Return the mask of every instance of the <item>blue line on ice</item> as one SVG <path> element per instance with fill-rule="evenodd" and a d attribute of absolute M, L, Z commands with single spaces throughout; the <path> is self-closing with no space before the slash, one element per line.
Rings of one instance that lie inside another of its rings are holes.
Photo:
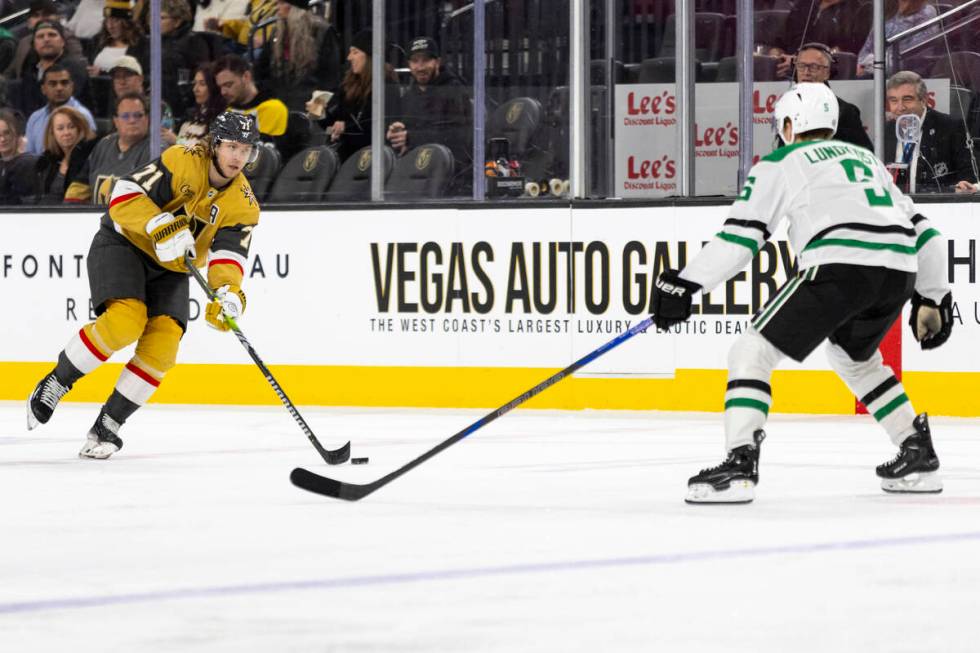
<path fill-rule="evenodd" d="M 601 559 L 563 561 L 375 575 L 189 588 L 131 593 L 44 599 L 32 601 L 0 603 L 0 614 L 10 614 L 98 607 L 153 602 L 255 594 L 268 594 L 298 591 L 408 584 L 412 583 L 566 571 L 574 571 L 674 564 L 783 555 L 800 555 L 952 543 L 980 540 L 980 531 L 969 532 L 819 543 L 796 544 L 768 547 L 713 550 Z"/>

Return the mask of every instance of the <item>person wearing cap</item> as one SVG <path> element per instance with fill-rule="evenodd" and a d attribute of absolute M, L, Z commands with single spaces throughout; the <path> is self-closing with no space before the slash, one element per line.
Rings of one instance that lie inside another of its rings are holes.
<path fill-rule="evenodd" d="M 803 83 L 810 82 L 826 84 L 830 88 L 829 80 L 835 59 L 832 50 L 825 44 L 814 42 L 802 45 L 794 60 L 794 81 Z M 835 138 L 873 151 L 873 145 L 864 127 L 859 108 L 837 96 L 839 111 L 839 120 Z"/>
<path fill-rule="evenodd" d="M 46 103 L 46 99 L 41 92 L 41 78 L 44 71 L 56 63 L 65 67 L 69 72 L 74 83 L 74 94 L 83 104 L 88 102 L 88 77 L 85 60 L 67 54 L 64 28 L 58 21 L 42 20 L 36 23 L 33 32 L 33 49 L 25 60 L 20 74 L 21 84 L 21 93 L 19 109 L 27 116 Z"/>
<path fill-rule="evenodd" d="M 57 108 L 63 106 L 71 107 L 79 112 L 88 124 L 92 131 L 96 131 L 96 124 L 91 111 L 73 96 L 74 84 L 69 72 L 65 67 L 59 64 L 54 64 L 44 71 L 42 76 L 41 89 L 42 93 L 47 100 L 46 104 L 31 114 L 28 119 L 25 130 L 26 141 L 26 151 L 31 154 L 40 155 L 44 150 L 44 136 L 51 113 Z"/>
<path fill-rule="evenodd" d="M 118 98 L 128 93 L 142 93 L 144 89 L 144 81 L 143 68 L 137 59 L 128 55 L 124 55 L 116 60 L 109 72 L 111 78 L 114 97 Z"/>
<path fill-rule="evenodd" d="M 26 25 L 29 31 L 18 40 L 14 58 L 4 70 L 3 75 L 8 78 L 20 77 L 24 62 L 33 50 L 33 29 L 40 20 L 56 21 L 60 20 L 59 10 L 52 0 L 31 0 Z M 84 51 L 81 43 L 75 33 L 66 26 L 64 30 L 66 52 L 73 57 L 84 58 Z M 100 10 L 103 0 L 97 0 Z M 101 28 L 101 18 L 99 18 L 99 25 Z"/>
<path fill-rule="evenodd" d="M 386 138 L 397 154 L 402 155 L 411 148 L 427 143 L 439 143 L 447 146 L 453 152 L 457 176 L 460 181 L 469 176 L 462 174 L 468 171 L 471 157 L 472 103 L 466 87 L 457 75 L 448 67 L 442 64 L 437 42 L 429 37 L 421 36 L 412 40 L 408 48 L 409 65 L 412 80 L 401 100 L 401 112 L 388 126 Z"/>
<path fill-rule="evenodd" d="M 329 144 L 335 148 L 342 162 L 361 148 L 371 145 L 372 98 L 372 51 L 373 35 L 370 30 L 364 30 L 353 36 L 347 57 L 350 67 L 337 90 L 328 102 L 323 119 L 317 123 L 326 128 Z M 396 78 L 390 65 L 385 63 L 385 82 L 391 86 L 385 93 L 386 115 L 395 115 L 400 93 L 396 86 Z"/>
<path fill-rule="evenodd" d="M 88 70 L 91 77 L 110 71 L 117 60 L 123 56 L 130 56 L 141 62 L 148 61 L 148 43 L 134 19 L 130 0 L 105 0 L 103 27 L 96 39 L 93 51 L 95 55 Z"/>
<path fill-rule="evenodd" d="M 264 81 L 272 94 L 282 100 L 291 110 L 302 111 L 307 100 L 315 89 L 335 88 L 340 83 L 342 66 L 341 40 L 336 30 L 322 18 L 308 10 L 308 0 L 277 0 L 277 24 L 272 41 L 264 46 L 255 65 L 255 76 Z"/>

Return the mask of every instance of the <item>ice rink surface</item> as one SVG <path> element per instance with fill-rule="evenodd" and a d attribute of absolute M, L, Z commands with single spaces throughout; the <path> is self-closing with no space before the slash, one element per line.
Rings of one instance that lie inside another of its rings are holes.
<path fill-rule="evenodd" d="M 360 502 L 347 503 L 299 491 L 287 482 L 295 465 L 345 480 L 368 482 L 401 465 L 480 417 L 484 411 L 303 409 L 323 444 L 334 447 L 350 438 L 354 456 L 370 456 L 370 465 L 326 467 L 281 407 L 244 408 L 148 407 L 132 418 L 121 433 L 126 447 L 107 462 L 75 457 L 98 406 L 64 403 L 49 425 L 28 434 L 21 403 L 0 405 L 0 651 L 262 652 L 516 651 L 823 652 L 975 652 L 980 650 L 977 604 L 980 594 L 980 421 L 937 417 L 931 421 L 947 487 L 941 496 L 886 495 L 879 490 L 873 467 L 893 456 L 895 450 L 870 417 L 773 416 L 768 425 L 755 504 L 740 506 L 688 506 L 682 501 L 688 475 L 723 458 L 720 414 L 514 411 Z"/>

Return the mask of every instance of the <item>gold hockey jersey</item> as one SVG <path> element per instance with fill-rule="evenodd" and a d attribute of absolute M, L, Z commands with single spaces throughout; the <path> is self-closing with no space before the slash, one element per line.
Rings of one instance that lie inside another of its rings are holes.
<path fill-rule="evenodd" d="M 247 179 L 240 173 L 224 188 L 218 189 L 211 186 L 209 176 L 210 153 L 203 144 L 188 147 L 174 146 L 164 151 L 160 158 L 120 179 L 114 186 L 104 221 L 164 268 L 178 272 L 187 272 L 182 259 L 164 263 L 156 259 L 154 247 L 145 228 L 151 218 L 165 211 L 177 216 L 187 216 L 196 243 L 196 266 L 207 264 L 209 283 L 213 289 L 226 284 L 242 285 L 252 232 L 259 219 L 259 206 Z"/>

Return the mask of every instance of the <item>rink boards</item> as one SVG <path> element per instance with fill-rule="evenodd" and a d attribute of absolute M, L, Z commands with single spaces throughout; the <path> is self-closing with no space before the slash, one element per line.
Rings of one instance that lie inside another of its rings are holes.
<path fill-rule="evenodd" d="M 569 208 L 265 211 L 253 239 L 244 288 L 249 300 L 241 328 L 294 401 L 301 405 L 496 407 L 647 317 L 652 283 L 663 266 L 682 267 L 720 227 L 727 206 L 658 206 L 619 208 Z M 781 229 L 747 269 L 699 301 L 693 319 L 672 335 L 645 332 L 528 403 L 532 407 L 691 410 L 721 410 L 727 349 L 754 313 L 794 271 L 795 258 Z M 0 341 L 0 399 L 23 399 L 72 333 L 91 319 L 84 259 L 99 218 L 95 213 L 6 215 L 6 237 L 0 245 L 0 296 L 4 336 Z M 917 408 L 945 415 L 980 415 L 973 398 L 980 387 L 980 312 L 976 282 L 976 236 L 980 210 L 975 202 L 922 206 L 948 239 L 957 322 L 951 342 L 938 351 L 923 353 L 905 334 L 891 355 Z M 171 403 L 275 404 L 278 400 L 235 339 L 204 327 L 197 288 L 192 289 L 192 319 L 175 367 L 153 399 Z M 773 379 L 775 412 L 853 413 L 854 399 L 828 368 L 822 348 L 801 365 L 786 363 Z M 69 397 L 77 401 L 103 401 L 129 353 L 123 352 L 79 384 Z"/>

